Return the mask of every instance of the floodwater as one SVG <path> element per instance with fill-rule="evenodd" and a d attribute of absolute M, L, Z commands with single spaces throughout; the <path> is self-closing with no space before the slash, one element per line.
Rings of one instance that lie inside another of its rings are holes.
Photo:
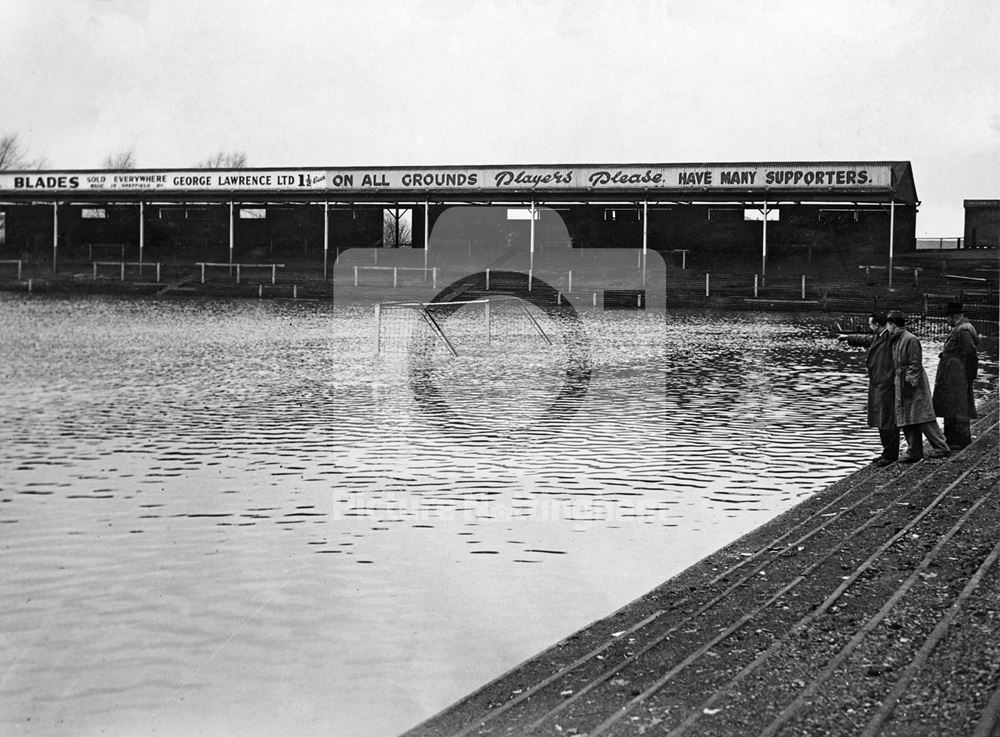
<path fill-rule="evenodd" d="M 864 353 L 837 346 L 823 318 L 752 313 L 735 314 L 611 312 L 582 314 L 583 348 L 555 321 L 536 315 L 555 345 L 546 349 L 530 322 L 497 308 L 489 340 L 472 309 L 448 327 L 460 355 L 451 358 L 404 315 L 387 317 L 376 356 L 370 311 L 309 302 L 161 300 L 0 295 L 1 405 L 0 448 L 0 733 L 41 735 L 398 734 L 562 637 L 632 600 L 700 558 L 866 463 L 878 451 L 875 433 L 864 426 Z M 924 358 L 931 369 L 939 346 L 927 343 Z M 995 359 L 983 371 L 996 377 Z"/>

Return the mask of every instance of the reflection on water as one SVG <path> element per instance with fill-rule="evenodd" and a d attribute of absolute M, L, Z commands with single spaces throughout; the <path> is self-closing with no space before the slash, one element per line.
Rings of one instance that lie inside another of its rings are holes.
<path fill-rule="evenodd" d="M 524 324 L 497 311 L 488 341 L 473 313 L 448 319 L 460 356 L 445 357 L 404 324 L 376 358 L 369 309 L 337 311 L 323 303 L 53 299 L 0 296 L 4 423 L 0 430 L 0 579 L 5 595 L 0 615 L 0 732 L 42 734 L 303 734 L 392 734 L 403 730 L 564 635 L 636 597 L 707 553 L 858 467 L 877 452 L 876 434 L 864 427 L 864 353 L 838 348 L 823 320 L 759 314 L 715 315 L 584 312 L 589 384 L 565 413 L 557 402 L 567 383 L 567 332 L 552 317 L 537 315 L 555 345 L 545 351 Z M 926 365 L 936 366 L 937 345 L 926 344 Z"/>

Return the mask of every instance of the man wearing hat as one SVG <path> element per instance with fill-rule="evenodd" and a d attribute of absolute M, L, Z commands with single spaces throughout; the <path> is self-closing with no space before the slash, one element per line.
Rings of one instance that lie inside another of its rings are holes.
<path fill-rule="evenodd" d="M 899 463 L 911 463 L 923 459 L 923 436 L 927 437 L 933 449 L 928 457 L 935 458 L 947 456 L 950 452 L 947 442 L 936 420 L 928 378 L 922 363 L 922 349 L 919 339 L 905 328 L 906 320 L 904 313 L 895 309 L 887 314 L 887 323 L 891 336 L 892 353 L 895 375 L 894 383 L 896 424 L 901 428 L 908 447 L 906 454 L 899 458 Z"/>
<path fill-rule="evenodd" d="M 943 418 L 945 436 L 950 448 L 954 450 L 963 448 L 971 444 L 970 420 L 977 417 L 973 392 L 973 387 L 978 368 L 977 348 L 979 337 L 975 328 L 964 315 L 963 306 L 959 303 L 948 303 L 946 310 L 946 319 L 952 328 L 944 344 L 937 370 L 933 399 L 935 414 Z"/>

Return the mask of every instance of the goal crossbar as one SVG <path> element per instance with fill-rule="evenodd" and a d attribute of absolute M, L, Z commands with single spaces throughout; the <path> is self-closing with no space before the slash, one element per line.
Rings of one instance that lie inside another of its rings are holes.
<path fill-rule="evenodd" d="M 524 300 L 517 296 L 505 295 L 498 295 L 486 298 L 482 298 L 473 300 L 438 302 L 405 301 L 399 302 L 385 302 L 381 303 L 381 307 L 446 307 L 450 305 L 480 304 L 494 302 L 507 301 L 518 302 L 523 306 Z"/>

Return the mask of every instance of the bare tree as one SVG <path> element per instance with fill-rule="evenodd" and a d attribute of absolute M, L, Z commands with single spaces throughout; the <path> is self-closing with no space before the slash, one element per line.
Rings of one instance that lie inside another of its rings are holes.
<path fill-rule="evenodd" d="M 46 165 L 44 159 L 30 160 L 27 155 L 27 148 L 21 143 L 17 133 L 0 135 L 0 171 L 19 169 L 40 169 Z"/>
<path fill-rule="evenodd" d="M 121 170 L 132 169 L 136 168 L 136 162 L 134 152 L 131 148 L 124 151 L 108 155 L 103 162 L 103 168 Z"/>
<path fill-rule="evenodd" d="M 412 210 L 405 208 L 397 208 L 391 209 L 385 208 L 383 212 L 383 247 L 390 248 L 397 248 L 410 245 L 412 241 Z"/>
<path fill-rule="evenodd" d="M 247 168 L 247 156 L 244 152 L 235 150 L 228 152 L 223 151 L 220 149 L 216 154 L 202 161 L 195 164 L 195 168 L 218 169 L 216 168 L 233 169 Z"/>

